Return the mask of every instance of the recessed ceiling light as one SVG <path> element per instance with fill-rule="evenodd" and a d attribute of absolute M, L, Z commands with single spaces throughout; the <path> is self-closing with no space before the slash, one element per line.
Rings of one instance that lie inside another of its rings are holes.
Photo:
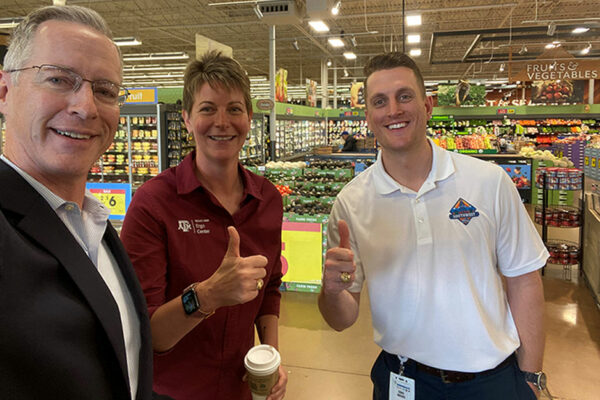
<path fill-rule="evenodd" d="M 421 55 L 422 53 L 421 49 L 419 48 L 415 48 L 417 49 L 412 49 L 409 51 L 409 55 L 413 57 L 417 57 Z"/>
<path fill-rule="evenodd" d="M 357 58 L 356 54 L 352 52 L 347 52 L 343 53 L 344 57 L 349 60 L 353 60 Z"/>
<path fill-rule="evenodd" d="M 571 33 L 576 34 L 584 33 L 590 30 L 586 27 L 578 27 L 574 29 L 573 29 Z"/>
<path fill-rule="evenodd" d="M 131 46 L 140 45 L 143 43 L 134 37 L 124 37 L 122 38 L 114 38 L 113 40 L 117 46 Z"/>
<path fill-rule="evenodd" d="M 344 47 L 344 42 L 338 37 L 332 37 L 328 39 L 328 43 L 333 47 L 337 48 L 342 47 Z"/>
<path fill-rule="evenodd" d="M 322 21 L 320 20 L 316 20 L 318 21 L 309 21 L 309 26 L 310 24 L 311 28 L 317 32 L 327 32 L 329 31 L 329 27 Z"/>
<path fill-rule="evenodd" d="M 420 14 L 416 14 L 414 15 L 407 15 L 406 18 L 406 25 L 409 26 L 418 26 L 422 24 L 422 19 Z"/>
<path fill-rule="evenodd" d="M 419 43 L 421 39 L 420 34 L 414 34 L 410 35 L 407 35 L 407 43 Z"/>

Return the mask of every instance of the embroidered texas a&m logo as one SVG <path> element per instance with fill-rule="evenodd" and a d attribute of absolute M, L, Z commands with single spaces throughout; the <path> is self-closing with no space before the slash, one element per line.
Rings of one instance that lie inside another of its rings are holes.
<path fill-rule="evenodd" d="M 450 210 L 449 218 L 451 219 L 458 220 L 466 225 L 470 222 L 472 218 L 479 216 L 477 209 L 465 200 L 461 198 L 459 198 L 454 205 Z"/>
<path fill-rule="evenodd" d="M 181 231 L 185 233 L 191 232 L 197 234 L 207 234 L 211 232 L 208 226 L 207 226 L 210 221 L 209 219 L 192 219 L 188 220 L 178 220 L 178 225 L 177 230 Z"/>

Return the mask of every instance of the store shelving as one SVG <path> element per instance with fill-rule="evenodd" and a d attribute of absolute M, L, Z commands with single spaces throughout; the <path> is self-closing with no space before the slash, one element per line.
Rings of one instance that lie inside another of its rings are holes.
<path fill-rule="evenodd" d="M 581 193 L 584 186 L 584 180 L 582 171 L 575 168 L 555 168 L 537 167 L 536 172 L 536 186 L 542 191 L 542 204 L 535 207 L 534 221 L 542 226 L 542 239 L 551 255 L 546 264 L 555 264 L 563 266 L 563 278 L 571 281 L 571 267 L 575 265 L 581 265 L 583 258 L 583 248 L 584 198 L 575 196 L 569 201 L 556 196 L 556 191 L 568 191 Z M 549 227 L 558 228 L 574 228 L 579 230 L 578 241 L 551 239 L 549 233 Z"/>
<path fill-rule="evenodd" d="M 195 148 L 195 142 L 192 134 L 187 131 L 182 115 L 181 104 L 173 104 L 171 105 L 167 105 L 165 113 L 167 130 L 167 163 L 168 167 L 172 167 L 178 165 L 185 156 Z"/>
<path fill-rule="evenodd" d="M 254 165 L 264 163 L 265 159 L 264 142 L 265 122 L 265 118 L 263 114 L 255 113 L 251 121 L 251 126 L 242 149 L 240 151 L 239 158 L 242 164 L 249 165 Z"/>
<path fill-rule="evenodd" d="M 283 160 L 301 156 L 310 152 L 314 147 L 327 145 L 327 134 L 325 120 L 320 118 L 278 116 L 276 122 L 276 127 L 274 149 L 274 160 Z"/>
<path fill-rule="evenodd" d="M 161 134 L 164 130 L 163 105 L 147 105 L 141 106 L 127 105 L 122 108 L 117 131 L 112 144 L 108 149 L 92 167 L 88 175 L 88 182 L 117 183 L 131 183 L 132 194 L 141 185 L 164 169 L 166 165 L 166 157 L 163 157 L 164 139 L 167 135 Z"/>

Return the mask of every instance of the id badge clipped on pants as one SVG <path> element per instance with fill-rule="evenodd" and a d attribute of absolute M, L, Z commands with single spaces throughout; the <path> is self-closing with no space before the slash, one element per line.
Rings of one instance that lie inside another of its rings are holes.
<path fill-rule="evenodd" d="M 389 400 L 415 400 L 415 383 L 414 379 L 407 377 L 403 376 L 404 364 L 407 359 L 401 357 L 401 362 L 399 374 L 390 371 L 389 390 Z"/>

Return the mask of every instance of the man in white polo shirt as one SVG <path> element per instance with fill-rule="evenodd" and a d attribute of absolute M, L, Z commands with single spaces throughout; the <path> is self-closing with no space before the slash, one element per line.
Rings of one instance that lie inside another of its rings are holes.
<path fill-rule="evenodd" d="M 387 53 L 372 58 L 365 67 L 366 114 L 368 123 L 381 147 L 376 163 L 347 185 L 338 196 L 330 217 L 328 232 L 328 247 L 319 302 L 320 311 L 330 326 L 340 331 L 352 325 L 357 320 L 362 286 L 366 282 L 370 299 L 375 341 L 383 350 L 373 366 L 374 399 L 445 399 L 478 400 L 535 399 L 545 383 L 542 367 L 544 344 L 543 319 L 543 289 L 538 269 L 544 266 L 548 254 L 509 177 L 499 166 L 470 157 L 445 151 L 426 138 L 426 126 L 432 112 L 432 101 L 426 94 L 422 75 L 413 60 L 401 53 Z"/>

